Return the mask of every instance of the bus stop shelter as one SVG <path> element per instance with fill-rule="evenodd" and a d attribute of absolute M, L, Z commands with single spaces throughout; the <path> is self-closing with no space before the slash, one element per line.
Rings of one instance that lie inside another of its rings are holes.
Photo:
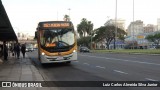
<path fill-rule="evenodd" d="M 4 7 L 1 0 L 0 1 L 0 41 L 18 41 L 17 37 L 14 31 L 9 19 Z"/>

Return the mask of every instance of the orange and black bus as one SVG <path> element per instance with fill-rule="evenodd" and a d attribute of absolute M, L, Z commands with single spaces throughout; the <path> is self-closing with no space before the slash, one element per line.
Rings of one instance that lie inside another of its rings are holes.
<path fill-rule="evenodd" d="M 69 63 L 74 60 L 77 60 L 77 45 L 76 36 L 72 22 L 68 21 L 48 21 L 44 22 L 39 22 L 36 33 L 37 37 L 38 49 L 38 57 L 41 63 L 53 63 L 64 62 Z"/>

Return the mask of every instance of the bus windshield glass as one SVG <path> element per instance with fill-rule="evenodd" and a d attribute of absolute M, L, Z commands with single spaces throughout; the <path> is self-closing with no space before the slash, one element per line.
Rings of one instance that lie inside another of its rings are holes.
<path fill-rule="evenodd" d="M 74 36 L 74 32 L 73 29 L 68 29 L 64 28 L 66 29 L 51 29 L 41 30 L 40 33 L 40 43 L 42 47 L 42 48 L 51 49 L 51 48 L 55 50 L 58 49 L 67 48 L 73 45 L 75 40 Z"/>

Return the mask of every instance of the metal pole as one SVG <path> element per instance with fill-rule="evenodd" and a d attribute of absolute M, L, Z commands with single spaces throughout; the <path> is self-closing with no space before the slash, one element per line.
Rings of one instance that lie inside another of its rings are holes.
<path fill-rule="evenodd" d="M 93 28 L 91 30 L 91 45 L 90 49 L 92 50 L 92 40 Z M 90 28 L 91 28 L 91 27 L 90 26 Z"/>
<path fill-rule="evenodd" d="M 115 15 L 115 26 L 114 39 L 114 49 L 116 49 L 116 43 L 117 31 L 117 0 L 116 0 L 116 4 Z"/>
<path fill-rule="evenodd" d="M 71 9 L 69 7 L 68 11 L 69 9 L 69 17 L 70 15 L 70 11 Z"/>
<path fill-rule="evenodd" d="M 91 44 L 90 48 L 92 51 L 92 29 L 91 32 Z"/>
<path fill-rule="evenodd" d="M 57 12 L 57 22 L 58 20 L 58 10 Z"/>
<path fill-rule="evenodd" d="M 134 44 L 135 44 L 134 40 L 135 42 L 134 38 L 135 34 L 134 36 L 134 0 L 133 1 L 133 26 L 132 24 L 133 28 L 133 50 L 135 46 Z"/>
<path fill-rule="evenodd" d="M 70 11 L 71 9 L 69 7 L 68 11 L 69 9 L 69 22 L 71 18 L 70 15 Z"/>

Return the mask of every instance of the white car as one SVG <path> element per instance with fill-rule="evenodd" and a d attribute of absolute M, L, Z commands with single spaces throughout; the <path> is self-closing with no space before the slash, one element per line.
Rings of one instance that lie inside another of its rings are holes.
<path fill-rule="evenodd" d="M 32 48 L 26 47 L 26 52 L 31 52 L 35 50 Z"/>
<path fill-rule="evenodd" d="M 26 52 L 30 52 L 34 51 L 33 45 L 32 44 L 28 44 L 27 46 L 26 44 Z"/>

